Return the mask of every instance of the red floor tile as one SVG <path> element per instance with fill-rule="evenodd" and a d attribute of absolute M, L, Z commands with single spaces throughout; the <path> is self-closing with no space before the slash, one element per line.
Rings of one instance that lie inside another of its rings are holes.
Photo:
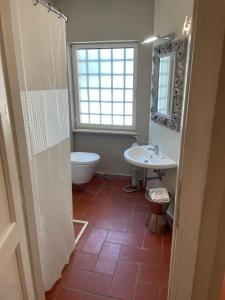
<path fill-rule="evenodd" d="M 96 264 L 95 268 L 95 272 L 99 272 L 108 274 L 113 275 L 119 258 L 120 252 L 122 247 L 120 245 L 108 243 L 105 243 L 101 251 Z"/>
<path fill-rule="evenodd" d="M 63 275 L 62 281 L 62 285 L 67 288 L 72 289 L 93 293 L 101 295 L 106 295 L 109 289 L 112 280 L 112 276 L 106 274 L 90 272 L 76 269 L 66 269 Z"/>
<path fill-rule="evenodd" d="M 87 207 L 80 206 L 76 206 L 74 205 L 73 211 L 73 215 L 74 219 L 81 219 L 83 215 L 87 209 Z"/>
<path fill-rule="evenodd" d="M 50 291 L 46 292 L 46 300 L 52 300 L 56 298 L 56 297 L 60 291 L 62 287 L 61 284 L 61 280 L 58 280 L 54 285 Z"/>
<path fill-rule="evenodd" d="M 147 190 L 143 189 L 138 192 L 138 196 L 139 198 L 143 198 L 147 201 L 149 202 L 150 201 L 145 198 L 146 191 Z"/>
<path fill-rule="evenodd" d="M 93 231 L 95 229 L 95 225 L 97 220 L 95 217 L 90 217 L 88 218 L 87 217 L 83 218 L 84 221 L 88 221 L 88 225 L 83 233 L 82 238 L 82 239 L 86 239 L 87 241 L 87 239 Z M 77 225 L 78 224 L 74 225 L 77 226 Z"/>
<path fill-rule="evenodd" d="M 160 252 L 152 250 L 146 250 L 141 248 L 127 247 L 123 247 L 120 257 L 121 259 L 136 263 L 160 267 L 161 265 L 162 259 L 162 255 Z"/>
<path fill-rule="evenodd" d="M 117 206 L 119 207 L 98 208 L 92 207 L 88 207 L 88 208 L 84 215 L 84 219 L 87 215 L 87 217 L 93 216 L 91 217 L 106 218 L 113 218 L 122 219 L 128 221 L 129 221 L 132 213 L 132 207 L 130 207 L 129 211 L 128 209 L 123 207 Z"/>
<path fill-rule="evenodd" d="M 146 230 L 145 225 L 146 219 L 148 215 L 149 203 L 144 197 L 144 190 L 137 193 L 126 194 L 121 188 L 129 182 L 125 180 L 118 181 L 114 180 L 103 180 L 96 176 L 89 183 L 81 187 L 74 186 L 73 192 L 74 206 L 74 214 L 75 218 L 85 220 L 89 222 L 88 226 L 78 243 L 75 252 L 71 257 L 69 265 L 65 268 L 60 279 L 50 292 L 46 293 L 47 300 L 125 300 L 129 299 L 136 300 L 166 300 L 166 296 L 169 268 L 171 241 L 171 233 L 160 236 L 153 235 Z M 77 235 L 81 228 L 79 225 L 74 225 L 74 231 Z"/>
<path fill-rule="evenodd" d="M 104 184 L 104 183 L 101 179 L 95 180 L 95 179 L 93 180 L 88 184 L 87 191 L 95 192 L 95 193 L 99 191 Z"/>
<path fill-rule="evenodd" d="M 79 234 L 82 229 L 83 225 L 81 224 L 73 224 L 74 232 L 75 237 Z"/>
<path fill-rule="evenodd" d="M 147 199 L 138 197 L 133 197 L 129 194 L 128 194 L 123 197 L 123 201 L 124 201 L 131 204 L 136 205 L 142 205 L 149 206 L 149 201 Z"/>
<path fill-rule="evenodd" d="M 225 300 L 225 277 L 224 277 L 222 289 L 221 293 L 221 297 L 220 300 Z"/>
<path fill-rule="evenodd" d="M 165 287 L 167 287 L 168 284 L 169 274 L 168 270 L 165 270 L 161 268 L 149 266 L 140 266 L 139 282 L 148 283 L 157 285 Z"/>
<path fill-rule="evenodd" d="M 130 233 L 115 231 L 109 231 L 106 240 L 107 242 L 116 243 L 124 245 L 137 247 L 141 247 L 142 245 L 143 236 L 140 235 L 135 233 Z"/>
<path fill-rule="evenodd" d="M 100 251 L 105 240 L 107 235 L 107 231 L 103 229 L 97 229 L 97 228 L 93 230 L 85 243 L 83 249 L 84 252 L 86 252 L 94 254 L 98 254 Z"/>
<path fill-rule="evenodd" d="M 94 269 L 98 256 L 93 254 L 85 253 L 77 251 L 75 251 L 71 257 L 70 260 L 68 268 L 73 268 L 85 270 L 91 271 Z"/>
<path fill-rule="evenodd" d="M 171 252 L 171 250 L 172 240 L 168 238 L 164 238 L 164 236 L 162 240 L 163 240 L 163 252 Z"/>
<path fill-rule="evenodd" d="M 120 198 L 118 201 L 114 200 L 109 200 L 106 205 L 106 208 L 115 209 L 121 210 L 128 211 L 132 212 L 133 208 L 133 205 L 128 203 L 123 202 Z"/>
<path fill-rule="evenodd" d="M 93 217 L 104 218 L 105 209 L 101 208 L 89 207 L 88 208 L 83 217 L 85 218 L 86 217 Z"/>
<path fill-rule="evenodd" d="M 137 213 L 142 213 L 149 214 L 150 210 L 149 206 L 147 205 L 142 205 L 136 204 L 134 208 L 134 212 Z"/>
<path fill-rule="evenodd" d="M 160 291 L 160 300 L 167 300 L 168 296 L 168 289 L 166 288 L 162 288 L 161 286 Z"/>
<path fill-rule="evenodd" d="M 81 251 L 82 250 L 87 239 L 88 238 L 86 238 L 82 236 L 80 240 L 78 242 L 76 246 L 76 250 L 79 251 Z"/>
<path fill-rule="evenodd" d="M 137 204 L 138 198 L 136 197 L 132 197 L 128 195 L 127 197 L 127 195 L 123 195 L 122 197 L 117 199 L 115 198 L 116 201 L 128 204 L 133 205 Z"/>
<path fill-rule="evenodd" d="M 148 216 L 149 215 L 145 214 L 134 213 L 132 216 L 129 226 L 129 227 L 128 231 L 134 233 L 144 234 L 144 233 L 146 230 L 145 224 Z"/>
<path fill-rule="evenodd" d="M 125 231 L 126 231 L 128 226 L 128 222 L 124 220 L 120 219 L 113 218 L 107 219 L 102 218 L 98 220 L 95 225 L 96 227 L 103 228 L 108 230 Z"/>
<path fill-rule="evenodd" d="M 114 299 L 103 296 L 96 295 L 90 294 L 84 294 L 82 298 L 82 300 L 116 300 Z"/>
<path fill-rule="evenodd" d="M 82 300 L 82 296 L 80 292 L 76 291 L 63 288 L 62 288 L 59 293 L 55 299 L 58 300 Z"/>
<path fill-rule="evenodd" d="M 122 191 L 122 188 L 130 183 L 129 181 L 125 180 L 113 180 L 111 181 L 110 182 L 110 186 L 114 189 L 118 189 L 118 191 Z"/>
<path fill-rule="evenodd" d="M 103 189 L 103 188 L 96 194 L 96 198 L 99 200 L 105 201 L 109 199 L 111 193 L 111 189 Z"/>
<path fill-rule="evenodd" d="M 105 210 L 104 214 L 109 217 L 126 220 L 130 220 L 132 214 L 133 206 L 129 204 L 119 204 L 112 202 L 108 202 L 107 207 Z"/>
<path fill-rule="evenodd" d="M 164 239 L 163 237 L 163 248 L 162 261 L 162 265 L 164 269 L 169 269 L 170 267 L 171 250 L 171 243 L 172 243 L 171 239 Z"/>
<path fill-rule="evenodd" d="M 150 249 L 155 250 L 161 252 L 162 252 L 162 236 L 158 235 L 154 235 L 150 233 L 147 230 L 145 235 L 143 247 L 147 249 Z"/>
<path fill-rule="evenodd" d="M 165 269 L 169 270 L 170 266 L 171 256 L 169 253 L 163 253 L 162 256 L 162 265 L 163 269 Z"/>
<path fill-rule="evenodd" d="M 153 285 L 142 283 L 138 283 L 137 286 L 135 294 L 134 300 L 162 300 L 159 297 L 159 287 Z"/>
<path fill-rule="evenodd" d="M 84 192 L 76 192 L 73 194 L 73 198 L 75 202 L 77 200 L 75 199 L 86 198 L 94 198 L 96 194 L 97 193 L 89 192 L 85 190 Z"/>
<path fill-rule="evenodd" d="M 170 239 L 168 240 L 172 241 L 172 230 L 168 231 L 167 232 L 163 234 L 163 239 Z"/>
<path fill-rule="evenodd" d="M 134 293 L 136 280 L 138 272 L 138 265 L 125 262 L 121 261 L 119 261 L 119 263 L 117 267 L 116 272 L 114 276 L 113 281 L 108 294 L 109 296 L 121 299 L 128 300 L 133 299 L 133 295 Z"/>
<path fill-rule="evenodd" d="M 76 201 L 75 202 L 75 210 L 76 208 L 76 204 L 77 206 L 90 207 L 97 207 L 101 208 L 105 207 L 105 201 L 101 201 L 95 198 L 92 198 L 88 197 L 90 198 L 86 197 L 88 198 L 80 198 Z"/>

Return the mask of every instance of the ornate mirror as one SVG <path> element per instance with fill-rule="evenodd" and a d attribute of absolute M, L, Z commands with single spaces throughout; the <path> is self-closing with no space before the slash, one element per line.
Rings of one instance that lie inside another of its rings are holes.
<path fill-rule="evenodd" d="M 187 38 L 183 38 L 167 42 L 154 48 L 153 61 L 152 89 L 151 92 L 152 97 L 151 118 L 153 121 L 172 129 L 179 131 L 180 129 L 181 114 L 182 108 L 183 94 L 185 74 L 187 43 Z"/>

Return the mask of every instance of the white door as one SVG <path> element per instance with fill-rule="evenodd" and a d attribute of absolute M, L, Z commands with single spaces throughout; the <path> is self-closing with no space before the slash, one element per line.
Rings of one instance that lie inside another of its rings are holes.
<path fill-rule="evenodd" d="M 7 82 L 4 70 L 3 41 L 1 32 L 1 21 L 0 24 L 0 300 L 35 300 L 35 295 L 27 242 L 22 204 L 22 195 L 20 185 L 17 161 L 12 129 L 7 102 Z"/>

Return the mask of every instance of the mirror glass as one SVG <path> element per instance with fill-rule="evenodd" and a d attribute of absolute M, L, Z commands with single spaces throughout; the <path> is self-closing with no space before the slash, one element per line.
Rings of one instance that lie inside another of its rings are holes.
<path fill-rule="evenodd" d="M 171 55 L 165 55 L 160 57 L 159 59 L 158 90 L 157 112 L 160 114 L 165 115 L 170 117 L 171 116 L 172 108 L 173 89 L 174 75 L 174 71 L 175 55 L 169 54 Z"/>

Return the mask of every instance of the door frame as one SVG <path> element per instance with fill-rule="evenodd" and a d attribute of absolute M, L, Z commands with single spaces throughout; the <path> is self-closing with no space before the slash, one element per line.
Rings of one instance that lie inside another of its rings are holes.
<path fill-rule="evenodd" d="M 41 263 L 38 242 L 38 233 L 35 218 L 36 220 L 35 214 L 34 203 L 28 154 L 22 109 L 16 60 L 16 51 L 14 45 L 13 31 L 12 28 L 11 1 L 0 0 L 1 33 L 0 36 L 3 47 L 2 45 L 3 66 L 7 93 L 7 97 L 10 119 L 10 123 L 13 133 L 14 144 L 20 182 L 20 188 L 22 196 L 22 203 L 27 237 L 26 235 L 29 250 L 30 260 L 33 278 L 32 278 L 35 290 L 36 299 L 41 300 L 45 300 L 45 295 L 44 286 L 41 267 Z"/>
<path fill-rule="evenodd" d="M 223 47 L 225 20 L 225 0 L 195 0 L 192 22 L 191 44 L 190 48 L 187 84 L 186 89 L 186 99 L 184 107 L 180 155 L 177 182 L 176 199 L 176 207 L 173 234 L 172 255 L 170 270 L 169 291 L 168 300 L 181 300 L 199 299 L 197 300 L 216 299 L 208 297 L 208 291 L 210 282 L 198 276 L 202 270 L 198 263 L 203 253 L 200 247 L 203 230 L 202 224 L 205 211 L 210 208 L 205 206 L 206 198 L 205 190 L 207 186 L 208 170 L 211 147 L 212 132 L 214 121 L 214 114 L 216 107 L 217 93 L 220 71 Z M 208 259 L 214 260 L 218 245 L 215 243 Z M 222 277 L 218 276 L 217 283 L 211 291 L 213 295 L 219 295 L 215 287 L 220 285 Z M 205 270 L 204 276 L 210 278 L 213 267 Z M 220 275 L 224 270 L 224 266 L 222 263 L 218 269 Z M 215 205 L 219 204 L 222 196 L 215 199 Z M 211 243 L 212 237 L 208 236 L 208 246 Z M 225 160 L 225 156 L 221 158 L 221 165 Z M 200 286 L 202 290 L 196 293 Z M 225 262 L 225 257 L 220 259 Z M 224 184 L 219 187 L 223 189 Z M 219 228 L 217 226 L 215 233 Z"/>
<path fill-rule="evenodd" d="M 15 265 L 18 270 L 18 285 L 20 285 L 21 291 L 21 295 L 24 300 L 35 300 L 36 298 L 33 280 L 33 275 L 30 258 L 30 252 L 27 240 L 26 228 L 23 207 L 22 197 L 18 165 L 16 154 L 14 134 L 9 109 L 9 95 L 7 75 L 5 68 L 5 52 L 2 25 L 2 16 L 0 11 L 0 89 L 1 87 L 0 100 L 0 162 L 2 171 L 2 182 L 5 192 L 5 197 L 7 209 L 3 206 L 3 212 L 8 210 L 9 218 L 9 222 L 0 237 L 0 257 L 1 273 L 3 273 L 8 266 L 9 262 L 13 260 L 13 256 L 15 256 Z"/>

